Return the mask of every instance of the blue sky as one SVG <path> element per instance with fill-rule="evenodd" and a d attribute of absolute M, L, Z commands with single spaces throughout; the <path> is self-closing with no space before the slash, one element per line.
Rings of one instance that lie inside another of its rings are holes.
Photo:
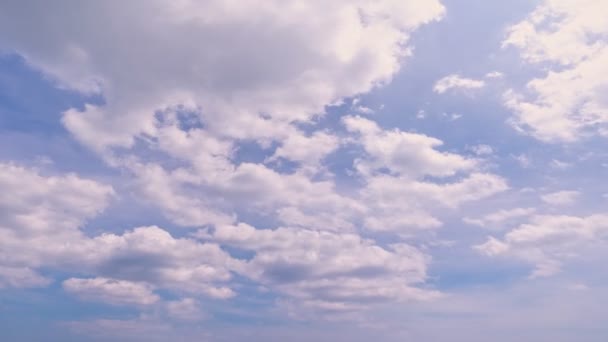
<path fill-rule="evenodd" d="M 608 228 L 605 139 L 608 135 L 608 80 L 608 23 L 603 17 L 608 5 L 602 0 L 554 0 L 495 2 L 466 0 L 336 1 L 149 1 L 85 3 L 67 0 L 50 3 L 42 1 L 7 1 L 0 5 L 0 338 L 10 341 L 168 341 L 286 341 L 334 340 L 425 341 L 604 341 L 608 278 L 604 269 Z"/>

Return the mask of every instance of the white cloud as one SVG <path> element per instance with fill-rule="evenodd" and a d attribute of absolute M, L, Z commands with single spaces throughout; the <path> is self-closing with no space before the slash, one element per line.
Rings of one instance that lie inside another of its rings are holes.
<path fill-rule="evenodd" d="M 360 135 L 361 139 L 357 140 L 363 147 L 368 156 L 355 161 L 358 171 L 366 175 L 371 174 L 382 168 L 388 168 L 392 174 L 407 177 L 415 178 L 425 175 L 440 177 L 452 176 L 459 172 L 473 169 L 476 165 L 476 161 L 451 153 L 437 151 L 436 148 L 441 146 L 443 142 L 437 139 L 425 135 L 405 132 L 396 129 L 392 130 L 383 130 L 373 121 L 360 117 L 349 116 L 343 119 L 345 126 L 349 131 Z"/>
<path fill-rule="evenodd" d="M 487 78 L 495 79 L 497 78 L 501 78 L 505 75 L 501 72 L 497 71 L 493 71 L 488 73 L 484 76 Z"/>
<path fill-rule="evenodd" d="M 541 199 L 546 203 L 555 206 L 559 206 L 570 205 L 576 202 L 580 195 L 580 191 L 569 191 L 563 190 L 565 191 L 560 191 L 546 194 L 541 196 Z"/>
<path fill-rule="evenodd" d="M 360 117 L 349 116 L 342 119 L 348 131 L 360 136 L 353 142 L 363 147 L 365 154 L 354 160 L 354 165 L 358 174 L 365 182 L 365 186 L 359 191 L 366 208 L 363 220 L 365 227 L 373 231 L 388 231 L 406 233 L 413 228 L 437 228 L 443 223 L 431 213 L 435 208 L 445 206 L 453 208 L 465 202 L 477 200 L 507 189 L 505 181 L 498 176 L 473 172 L 480 168 L 479 160 L 464 157 L 458 154 L 438 151 L 443 142 L 435 138 L 420 134 L 404 132 L 397 129 L 383 130 L 373 121 Z M 456 176 L 456 180 L 440 183 L 429 181 L 428 177 L 444 178 Z"/>
<path fill-rule="evenodd" d="M 275 160 L 281 158 L 301 163 L 307 171 L 312 172 L 318 171 L 322 159 L 337 149 L 339 145 L 338 138 L 325 132 L 316 132 L 310 136 L 306 136 L 302 134 L 292 134 L 283 141 L 281 146 L 277 148 L 273 156 L 268 160 Z"/>
<path fill-rule="evenodd" d="M 330 232 L 288 228 L 281 228 L 273 230 L 256 229 L 246 224 L 240 224 L 236 226 L 221 226 L 209 231 L 199 231 L 197 237 L 256 253 L 251 259 L 243 263 L 240 272 L 255 280 L 284 294 L 289 299 L 298 301 L 303 308 L 312 307 L 324 312 L 339 312 L 365 309 L 373 303 L 392 301 L 433 299 L 439 293 L 418 287 L 425 282 L 428 257 L 413 247 L 403 244 L 397 244 L 386 247 L 382 247 L 355 234 L 338 234 Z"/>
<path fill-rule="evenodd" d="M 456 207 L 460 203 L 483 198 L 506 188 L 503 180 L 491 175 L 463 177 L 480 167 L 478 161 L 458 154 L 438 151 L 441 141 L 425 135 L 392 130 L 383 130 L 373 121 L 358 117 L 347 117 L 343 120 L 348 130 L 357 138 L 346 137 L 345 141 L 362 146 L 365 153 L 354 160 L 357 172 L 368 183 L 360 190 L 354 189 L 349 196 L 338 192 L 331 178 L 313 177 L 322 167 L 321 158 L 336 148 L 337 139 L 327 133 L 319 132 L 307 137 L 296 132 L 277 148 L 272 159 L 283 158 L 300 161 L 301 165 L 295 173 L 281 173 L 265 165 L 247 162 L 236 165 L 232 160 L 232 147 L 225 142 L 208 137 L 204 129 L 192 128 L 187 131 L 177 128 L 178 123 L 164 119 L 159 142 L 149 145 L 152 150 L 169 153 L 186 164 L 176 168 L 171 163 L 137 162 L 134 156 L 121 164 L 132 171 L 140 183 L 144 198 L 154 202 L 175 223 L 186 226 L 201 226 L 209 224 L 224 224 L 234 222 L 238 212 L 255 210 L 259 213 L 270 216 L 287 225 L 336 231 L 353 231 L 356 222 L 364 221 L 366 227 L 375 230 L 402 230 L 406 227 L 437 227 L 442 223 L 428 211 L 438 204 Z M 427 176 L 438 177 L 460 177 L 460 181 L 440 186 L 418 181 Z M 380 182 L 389 183 L 391 198 L 372 189 Z M 466 185 L 477 180 L 489 186 L 481 188 Z M 395 178 L 383 178 L 384 169 Z"/>
<path fill-rule="evenodd" d="M 73 174 L 46 177 L 42 176 L 35 170 L 8 163 L 0 163 L 0 187 L 2 191 L 0 195 L 0 226 L 6 229 L 10 226 L 17 227 L 31 233 L 41 232 L 66 227 L 73 228 L 83 223 L 87 219 L 94 216 L 107 206 L 109 200 L 114 193 L 111 187 L 94 181 L 80 178 Z"/>
<path fill-rule="evenodd" d="M 515 209 L 504 210 L 500 210 L 496 212 L 488 214 L 482 217 L 477 219 L 465 217 L 463 221 L 470 224 L 476 225 L 487 228 L 492 228 L 496 226 L 501 226 L 505 223 L 509 223 L 514 220 L 524 218 L 533 214 L 536 212 L 536 208 L 513 208 Z"/>
<path fill-rule="evenodd" d="M 603 96 L 608 86 L 604 76 L 608 70 L 608 41 L 606 37 L 608 25 L 602 14 L 608 10 L 608 4 L 602 0 L 545 0 L 528 18 L 510 28 L 508 38 L 504 41 L 504 46 L 514 46 L 519 49 L 524 60 L 531 63 L 553 63 L 545 77 L 533 79 L 527 85 L 529 95 L 511 91 L 505 94 L 505 104 L 516 112 L 513 123 L 517 128 L 541 140 L 551 142 L 571 142 L 592 134 L 606 135 L 608 119 L 608 106 Z"/>
<path fill-rule="evenodd" d="M 51 281 L 35 273 L 40 268 L 60 270 L 97 277 L 93 279 L 72 279 L 63 284 L 66 289 L 83 297 L 105 299 L 119 303 L 144 303 L 153 296 L 143 288 L 156 287 L 180 293 L 191 293 L 218 298 L 229 298 L 235 293 L 224 284 L 231 278 L 229 268 L 234 260 L 218 246 L 210 244 L 202 245 L 191 239 L 175 239 L 167 232 L 157 227 L 141 227 L 120 235 L 106 233 L 92 238 L 85 235 L 80 229 L 86 220 L 98 214 L 107 204 L 114 192 L 111 187 L 73 175 L 51 176 L 42 176 L 35 170 L 9 164 L 0 164 L 0 200 L 0 211 L 2 215 L 0 222 L 0 286 L 25 287 L 48 285 Z"/>
<path fill-rule="evenodd" d="M 397 177 L 387 176 L 376 176 L 369 179 L 367 185 L 362 191 L 362 195 L 369 207 L 365 221 L 365 226 L 369 229 L 375 231 L 390 231 L 402 233 L 410 233 L 412 228 L 437 228 L 443 223 L 432 214 L 433 209 L 455 208 L 464 203 L 482 199 L 508 189 L 506 182 L 500 177 L 489 174 L 474 173 L 456 182 L 444 184 L 438 184 L 421 181 L 413 181 Z"/>
<path fill-rule="evenodd" d="M 316 119 L 329 106 L 388 82 L 411 51 L 407 37 L 421 25 L 440 18 L 444 10 L 438 1 L 315 1 L 288 3 L 277 0 L 242 3 L 231 1 L 150 1 L 87 3 L 67 0 L 53 4 L 39 3 L 36 14 L 17 4 L 0 4 L 0 45 L 19 54 L 62 87 L 103 97 L 103 104 L 87 104 L 84 109 L 72 108 L 63 113 L 63 124 L 80 142 L 99 153 L 105 162 L 133 180 L 136 199 L 151 203 L 177 226 L 203 228 L 205 244 L 155 226 L 137 227 L 124 232 L 87 236 L 80 229 L 106 206 L 113 192 L 110 187 L 74 176 L 44 177 L 29 169 L 11 169 L 0 193 L 15 193 L 20 180 L 33 188 L 0 201 L 6 219 L 1 219 L 2 266 L 12 270 L 56 269 L 77 273 L 63 284 L 66 290 L 82 298 L 119 304 L 156 305 L 175 317 L 190 320 L 201 314 L 198 296 L 223 299 L 235 297 L 238 283 L 233 273 L 277 291 L 284 301 L 314 312 L 349 312 L 392 301 L 435 299 L 439 292 L 425 287 L 428 256 L 406 243 L 382 244 L 357 234 L 381 231 L 407 235 L 419 228 L 440 227 L 442 212 L 508 189 L 505 179 L 484 171 L 481 161 L 453 152 L 441 151 L 443 141 L 426 135 L 382 128 L 369 119 L 350 116 L 342 121 L 348 130 L 342 134 L 315 128 Z M 342 148 L 360 149 L 355 156 L 343 154 L 354 166 L 353 185 L 339 186 L 325 159 Z M 242 160 L 239 148 L 251 143 L 264 152 L 258 161 Z M 444 87 L 481 88 L 485 82 L 455 77 Z M 250 215 L 270 221 L 271 230 L 258 229 L 241 222 Z M 45 281 L 24 271 L 22 281 L 10 280 L 19 286 L 41 284 Z M 240 248 L 253 255 L 250 260 L 231 257 L 230 248 Z M 154 292 L 168 291 L 178 299 L 163 304 Z M 298 165 L 286 172 L 278 166 L 284 159 Z M 36 233 L 36 237 L 16 235 L 17 226 Z M 23 253 L 14 253 L 25 246 L 34 247 Z M 356 103 L 355 110 L 368 111 Z"/>
<path fill-rule="evenodd" d="M 9 267 L 0 265 L 0 289 L 5 288 L 19 288 L 40 287 L 44 287 L 50 284 L 51 280 L 40 275 L 29 268 L 25 267 Z"/>
<path fill-rule="evenodd" d="M 493 256 L 503 254 L 509 250 L 509 245 L 490 236 L 485 243 L 478 245 L 474 246 L 474 250 L 475 249 L 480 252 L 489 256 Z"/>
<path fill-rule="evenodd" d="M 139 282 L 146 282 L 160 288 L 164 288 L 181 293 L 204 295 L 215 298 L 229 298 L 235 295 L 234 291 L 225 285 L 231 278 L 230 270 L 237 262 L 218 246 L 213 244 L 201 244 L 191 239 L 184 238 L 178 239 L 174 238 L 166 231 L 154 226 L 149 227 L 140 227 L 121 235 L 109 234 L 104 234 L 88 241 L 90 250 L 95 252 L 94 257 L 89 260 L 92 264 L 89 268 L 90 272 L 110 278 Z"/>
<path fill-rule="evenodd" d="M 485 144 L 478 144 L 480 145 L 475 145 L 469 148 L 474 153 L 479 156 L 484 156 L 491 155 L 494 153 L 494 149 L 490 146 Z"/>
<path fill-rule="evenodd" d="M 445 77 L 441 79 L 436 82 L 433 89 L 435 93 L 442 94 L 450 90 L 454 89 L 473 90 L 482 88 L 485 86 L 485 82 L 482 80 L 477 80 L 463 77 L 459 75 L 453 74 Z"/>
<path fill-rule="evenodd" d="M 490 256 L 502 255 L 514 257 L 535 265 L 532 277 L 542 277 L 552 275 L 560 271 L 562 264 L 574 258 L 581 257 L 593 247 L 605 248 L 607 234 L 608 232 L 608 216 L 601 214 L 584 217 L 560 215 L 540 215 L 534 216 L 527 222 L 506 233 L 501 241 L 491 236 L 486 243 L 473 247 L 479 251 Z"/>
<path fill-rule="evenodd" d="M 357 176 L 364 178 L 363 186 L 339 191 L 330 173 L 324 173 L 324 159 L 340 147 L 340 141 L 333 132 L 305 130 L 300 124 L 311 124 L 330 105 L 358 95 L 390 80 L 410 51 L 408 36 L 422 24 L 441 18 L 444 10 L 439 1 L 362 1 L 312 2 L 290 4 L 280 1 L 256 1 L 247 4 L 219 1 L 144 2 L 91 4 L 68 2 L 38 8 L 49 16 L 65 20 L 39 20 L 19 6 L 4 4 L 1 12 L 0 41 L 64 87 L 102 95 L 105 104 L 65 111 L 62 122 L 78 140 L 100 153 L 110 165 L 129 172 L 137 184 L 141 200 L 153 203 L 176 225 L 191 227 L 234 225 L 245 212 L 266 217 L 278 224 L 310 231 L 355 232 L 358 228 L 405 231 L 409 227 L 436 227 L 442 223 L 432 214 L 437 206 L 455 207 L 464 202 L 483 198 L 506 188 L 503 178 L 478 172 L 478 161 L 454 153 L 438 151 L 443 142 L 427 135 L 382 129 L 372 121 L 352 116 L 344 121 L 350 133 L 344 140 L 353 141 L 365 149 L 365 155 L 356 157 Z M 107 234 L 86 241 L 99 251 L 89 260 L 88 276 L 149 283 L 159 288 L 224 297 L 235 295 L 228 286 L 230 258 L 215 246 L 193 245 L 189 239 L 176 239 L 158 227 L 141 227 L 121 235 Z M 259 163 L 238 161 L 238 148 L 242 142 L 254 142 L 272 156 Z M 272 164 L 284 158 L 299 164 L 294 172 L 279 172 Z M 426 177 L 458 178 L 446 184 L 423 181 Z M 31 22 L 26 29 L 44 33 L 43 37 L 25 35 L 22 23 Z M 136 241 L 144 241 L 157 249 L 141 251 Z M 128 271 L 122 258 L 138 260 L 128 264 L 137 272 Z M 145 271 L 138 268 L 140 263 L 152 263 Z M 389 169 L 391 177 L 383 178 L 383 169 Z M 204 272 L 221 275 L 207 279 Z M 388 196 L 380 190 L 389 186 Z M 162 258 L 170 267 L 156 260 Z"/>
<path fill-rule="evenodd" d="M 0 162 L 0 239 L 2 248 L 0 248 L 0 264 L 3 268 L 2 277 L 9 277 L 2 282 L 26 285 L 41 285 L 45 283 L 42 277 L 35 274 L 35 269 L 41 266 L 52 266 L 78 261 L 71 259 L 72 251 L 79 247 L 78 242 L 84 237 L 78 228 L 106 207 L 114 192 L 111 187 L 91 180 L 80 178 L 72 174 L 57 176 L 41 176 L 37 170 Z"/>
<path fill-rule="evenodd" d="M 158 295 L 154 294 L 150 286 L 146 284 L 126 281 L 103 278 L 81 279 L 72 278 L 63 282 L 63 288 L 68 292 L 86 300 L 98 301 L 115 305 L 149 305 L 155 303 L 160 299 Z"/>
<path fill-rule="evenodd" d="M 369 90 L 376 85 L 387 82 L 399 68 L 401 59 L 410 53 L 407 41 L 409 34 L 423 24 L 441 18 L 445 8 L 436 0 L 426 2 L 385 0 L 374 2 L 364 0 L 327 2 L 318 0 L 288 4 L 279 0 L 238 3 L 231 1 L 136 1 L 126 5 L 120 1 L 107 1 L 102 4 L 67 1 L 52 4 L 38 3 L 36 12 L 18 3 L 4 3 L 0 9 L 0 40 L 6 48 L 21 54 L 31 64 L 56 79 L 59 84 L 85 92 L 102 92 L 107 104 L 102 106 L 88 105 L 83 112 L 73 109 L 65 113 L 64 124 L 82 142 L 98 150 L 111 146 L 132 146 L 135 136 L 143 133 L 155 136 L 154 112 L 177 105 L 186 104 L 202 109 L 197 113 L 214 134 L 242 138 L 276 138 L 290 121 L 305 121 L 324 111 L 324 106 Z M 26 32 L 41 32 L 43 35 L 30 35 Z M 45 13 L 42 19 L 37 13 Z"/>

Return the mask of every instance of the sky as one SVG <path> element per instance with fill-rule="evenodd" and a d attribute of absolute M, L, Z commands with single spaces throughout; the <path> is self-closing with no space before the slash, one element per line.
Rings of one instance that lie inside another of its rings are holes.
<path fill-rule="evenodd" d="M 606 0 L 515 0 L 506 2 L 474 0 L 307 0 L 187 0 L 79 1 L 5 0 L 0 3 L 0 339 L 4 341 L 381 341 L 607 341 L 608 235 L 608 151 L 608 25 Z"/>

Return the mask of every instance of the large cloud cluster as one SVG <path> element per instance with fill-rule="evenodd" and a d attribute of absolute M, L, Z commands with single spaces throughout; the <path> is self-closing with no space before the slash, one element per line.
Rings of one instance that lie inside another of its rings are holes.
<path fill-rule="evenodd" d="M 164 305 L 167 311 L 186 317 L 198 312 L 195 298 L 200 295 L 222 299 L 236 297 L 235 274 L 273 290 L 302 307 L 329 312 L 359 310 L 377 302 L 435 298 L 439 293 L 424 286 L 429 257 L 404 238 L 421 229 L 441 226 L 441 212 L 507 189 L 505 180 L 487 171 L 483 160 L 441 150 L 443 141 L 423 134 L 384 128 L 366 117 L 346 116 L 334 130 L 318 127 L 315 118 L 324 115 L 325 107 L 366 92 L 389 81 L 411 51 L 408 38 L 419 26 L 442 17 L 444 9 L 438 1 L 234 1 L 120 1 L 87 2 L 67 0 L 57 2 L 33 1 L 5 1 L 0 4 L 0 49 L 17 54 L 60 86 L 88 95 L 91 100 L 82 108 L 70 108 L 63 113 L 63 124 L 72 135 L 136 185 L 136 198 L 157 208 L 176 226 L 199 229 L 197 237 L 183 237 L 153 225 L 135 228 L 124 233 L 87 236 L 82 230 L 86 222 L 105 208 L 114 191 L 108 186 L 72 175 L 46 177 L 31 169 L 6 165 L 1 191 L 8 194 L 19 178 L 33 189 L 3 202 L 1 284 L 5 286 L 43 285 L 50 280 L 35 272 L 42 267 L 73 271 L 62 287 L 84 300 L 100 300 L 117 305 Z M 334 171 L 327 159 L 338 153 L 351 163 Z M 159 289 L 173 293 L 180 300 L 163 304 Z M 371 236 L 378 231 L 387 233 L 391 242 L 378 242 Z M 249 145 L 260 151 L 244 159 L 241 152 Z M 337 182 L 337 170 L 350 180 L 347 187 Z M 234 248 L 253 254 L 250 258 L 237 257 Z M 256 218 L 269 223 L 268 229 L 259 229 Z M 14 252 L 28 245 L 27 253 Z"/>
<path fill-rule="evenodd" d="M 513 91 L 508 92 L 505 97 L 507 106 L 513 109 L 516 114 L 513 123 L 520 129 L 543 141 L 554 142 L 572 142 L 589 135 L 607 135 L 608 105 L 604 95 L 608 88 L 608 84 L 604 75 L 608 72 L 608 24 L 603 15 L 608 9 L 608 3 L 602 0 L 544 0 L 540 6 L 523 21 L 511 27 L 504 45 L 518 48 L 524 61 L 540 65 L 548 70 L 544 76 L 533 79 L 527 85 L 528 91 L 524 93 Z"/>

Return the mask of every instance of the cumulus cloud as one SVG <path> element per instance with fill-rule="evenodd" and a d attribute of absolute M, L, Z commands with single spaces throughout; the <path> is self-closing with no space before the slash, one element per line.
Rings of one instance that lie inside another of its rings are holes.
<path fill-rule="evenodd" d="M 563 263 L 578 257 L 582 257 L 583 252 L 595 246 L 605 247 L 608 229 L 607 222 L 607 215 L 599 214 L 584 217 L 560 215 L 534 215 L 530 220 L 507 232 L 501 240 L 491 237 L 484 243 L 473 248 L 489 256 L 496 256 L 501 255 L 514 257 L 532 264 L 535 268 L 531 275 L 534 277 L 549 276 L 559 272 Z"/>
<path fill-rule="evenodd" d="M 95 237 L 88 237 L 80 229 L 86 220 L 98 214 L 106 205 L 113 192 L 111 187 L 73 175 L 51 176 L 42 176 L 35 170 L 9 164 L 0 164 L 0 194 L 0 210 L 3 214 L 0 224 L 1 250 L 0 274 L 2 286 L 23 287 L 47 285 L 50 281 L 34 272 L 40 267 L 100 276 L 93 279 L 69 279 L 64 284 L 65 289 L 85 298 L 99 299 L 117 303 L 149 303 L 154 297 L 148 288 L 157 287 L 172 290 L 178 293 L 191 293 L 218 298 L 228 298 L 235 294 L 228 286 L 220 285 L 231 278 L 229 268 L 232 259 L 215 244 L 202 245 L 190 239 L 175 239 L 167 232 L 157 227 L 140 227 L 120 235 L 106 233 Z"/>
<path fill-rule="evenodd" d="M 608 24 L 601 14 L 608 10 L 608 4 L 602 0 L 545 0 L 523 21 L 510 27 L 504 46 L 516 46 L 525 61 L 543 66 L 552 64 L 544 77 L 535 78 L 528 83 L 526 92 L 510 91 L 505 94 L 505 104 L 515 112 L 513 124 L 519 129 L 541 140 L 549 142 L 572 142 L 589 135 L 606 135 L 606 126 L 608 119 L 608 106 L 603 96 L 608 86 L 605 76 L 608 66 Z"/>
<path fill-rule="evenodd" d="M 338 1 L 328 4 L 323 1 L 287 4 L 282 1 L 253 1 L 246 4 L 227 1 L 207 1 L 203 4 L 195 1 L 137 1 L 126 5 L 122 2 L 112 1 L 101 4 L 66 0 L 52 5 L 42 1 L 32 1 L 28 7 L 17 1 L 4 2 L 1 9 L 0 43 L 23 56 L 28 62 L 56 79 L 61 85 L 85 92 L 101 92 L 106 100 L 106 106 L 88 105 L 82 113 L 75 109 L 65 112 L 64 124 L 82 142 L 99 150 L 109 146 L 131 146 L 138 134 L 155 134 L 153 123 L 155 111 L 180 104 L 194 104 L 201 109 L 198 114 L 214 133 L 243 138 L 278 138 L 286 124 L 293 121 L 305 121 L 322 112 L 325 105 L 369 90 L 377 84 L 387 82 L 399 68 L 401 58 L 409 53 L 407 42 L 409 34 L 421 25 L 442 17 L 445 8 L 436 0 L 421 3 L 413 1 Z M 40 11 L 27 11 L 34 6 Z M 42 35 L 27 35 L 39 31 Z"/>
<path fill-rule="evenodd" d="M 370 302 L 378 302 L 432 299 L 440 294 L 436 291 L 419 288 L 426 278 L 426 266 L 429 260 L 427 256 L 415 248 L 404 244 L 396 244 L 385 247 L 378 246 L 374 241 L 362 238 L 355 234 L 341 234 L 303 229 L 283 228 L 272 230 L 260 230 L 245 224 L 234 226 L 221 226 L 211 230 L 199 231 L 197 236 L 202 239 L 216 242 L 256 253 L 253 257 L 242 264 L 240 272 L 261 283 L 286 295 L 288 300 L 297 300 L 301 307 L 331 313 L 365 309 Z"/>
<path fill-rule="evenodd" d="M 335 229 L 353 229 L 352 217 L 362 212 L 360 203 L 337 194 L 332 183 L 324 179 L 311 181 L 323 169 L 322 160 L 339 147 L 338 139 L 329 132 L 304 133 L 297 125 L 312 122 L 330 105 L 365 92 L 390 80 L 410 52 L 408 36 L 421 25 L 441 18 L 445 10 L 438 0 L 421 3 L 413 1 L 337 1 L 330 5 L 322 1 L 288 4 L 278 1 L 239 4 L 223 1 L 208 1 L 202 4 L 192 1 L 137 1 L 126 5 L 121 2 L 90 4 L 67 0 L 61 3 L 31 2 L 45 17 L 40 18 L 21 3 L 7 2 L 1 7 L 0 44 L 24 57 L 28 63 L 54 79 L 60 86 L 103 96 L 104 104 L 87 104 L 83 109 L 71 108 L 64 113 L 63 124 L 79 141 L 100 153 L 109 164 L 131 172 L 142 198 L 158 206 L 169 219 L 182 227 L 234 223 L 236 213 L 246 208 L 270 215 L 277 213 L 278 220 L 291 225 L 315 225 Z M 239 142 L 252 141 L 264 148 L 277 147 L 265 163 L 286 159 L 298 164 L 298 173 L 288 176 L 260 163 L 238 163 L 234 161 Z M 44 38 L 23 34 L 28 31 L 44 32 Z M 26 20 L 37 26 L 20 27 Z M 427 145 L 438 144 L 429 136 Z M 45 20 L 52 17 L 63 20 Z"/>
<path fill-rule="evenodd" d="M 312 177 L 322 170 L 322 160 L 338 148 L 338 139 L 329 132 L 304 133 L 295 123 L 309 122 L 329 105 L 349 96 L 355 96 L 389 80 L 409 51 L 406 38 L 420 25 L 441 18 L 444 10 L 438 1 L 419 3 L 412 1 L 339 1 L 328 7 L 323 1 L 289 6 L 278 2 L 241 5 L 215 1 L 198 4 L 194 2 L 136 2 L 121 6 L 121 16 L 115 17 L 115 3 L 93 4 L 66 1 L 46 8 L 44 3 L 35 3 L 52 17 L 66 15 L 61 6 L 69 6 L 76 15 L 60 21 L 31 20 L 48 44 L 39 44 L 38 38 L 25 35 L 19 27 L 24 20 L 14 20 L 31 15 L 16 3 L 4 3 L 1 42 L 24 57 L 31 64 L 51 76 L 62 86 L 85 92 L 99 92 L 105 99 L 104 105 L 89 104 L 83 109 L 70 109 L 64 115 L 64 124 L 80 141 L 102 154 L 108 163 L 130 171 L 139 186 L 142 199 L 157 205 L 170 220 L 182 226 L 199 226 L 233 223 L 242 210 L 254 210 L 289 225 L 322 227 L 329 230 L 354 230 L 354 223 L 369 211 L 361 200 L 369 200 L 369 191 L 364 191 L 359 198 L 349 198 L 337 192 L 332 181 Z M 437 151 L 443 142 L 425 135 L 381 130 L 374 122 L 354 117 L 344 121 L 351 133 L 361 135 L 368 157 L 356 160 L 358 172 L 386 166 L 401 178 L 444 177 L 475 169 L 477 162 L 457 154 Z M 300 164 L 296 174 L 285 174 L 261 163 L 238 163 L 233 159 L 242 139 L 252 139 L 266 149 L 274 143 L 277 147 L 266 163 L 286 159 Z M 438 220 L 419 208 L 392 221 L 415 221 L 424 226 L 438 226 Z M 371 228 L 386 225 L 372 217 L 367 220 Z M 399 187 L 406 190 L 411 182 L 403 179 Z M 196 37 L 197 44 L 191 44 L 191 37 Z"/>
<path fill-rule="evenodd" d="M 435 93 L 442 94 L 448 91 L 453 89 L 472 90 L 483 88 L 485 85 L 485 81 L 462 77 L 462 76 L 456 74 L 452 74 L 445 77 L 437 81 L 434 86 L 433 90 Z"/>
<path fill-rule="evenodd" d="M 349 131 L 359 134 L 361 138 L 360 142 L 369 157 L 355 160 L 358 171 L 363 174 L 371 174 L 379 169 L 386 168 L 396 175 L 412 178 L 416 178 L 425 175 L 444 177 L 453 175 L 460 171 L 472 170 L 476 164 L 475 160 L 465 158 L 457 154 L 441 152 L 436 149 L 444 143 L 438 139 L 421 134 L 410 133 L 397 130 L 383 130 L 373 121 L 360 117 L 348 117 L 343 119 L 345 126 Z"/>
<path fill-rule="evenodd" d="M 438 184 L 421 181 L 413 181 L 397 177 L 381 175 L 369 179 L 366 187 L 361 191 L 364 198 L 371 206 L 365 221 L 366 227 L 374 231 L 392 231 L 404 233 L 411 233 L 411 228 L 435 228 L 441 226 L 442 222 L 431 213 L 432 208 L 455 208 L 464 203 L 482 199 L 506 190 L 508 186 L 503 178 L 492 174 L 474 173 L 456 182 L 444 184 Z"/>
<path fill-rule="evenodd" d="M 269 159 L 270 161 L 282 158 L 300 163 L 304 165 L 307 172 L 317 172 L 322 160 L 329 154 L 336 150 L 339 146 L 339 141 L 337 137 L 326 132 L 317 132 L 310 136 L 306 136 L 298 133 L 291 135 L 284 140 L 281 146 L 277 148 L 275 152 Z"/>
<path fill-rule="evenodd" d="M 114 191 L 110 187 L 72 175 L 45 177 L 30 169 L 8 166 L 8 180 L 0 185 L 1 193 L 13 193 L 19 177 L 33 188 L 0 202 L 5 207 L 2 230 L 4 274 L 15 274 L 7 284 L 42 284 L 45 280 L 27 272 L 44 267 L 74 272 L 64 283 L 65 290 L 81 298 L 123 305 L 159 305 L 172 316 L 188 319 L 198 314 L 198 295 L 224 300 L 238 295 L 234 273 L 281 293 L 283 303 L 295 303 L 314 312 L 349 312 L 365 309 L 375 303 L 436 298 L 438 292 L 424 287 L 429 257 L 400 238 L 419 229 L 440 227 L 442 212 L 491 196 L 508 188 L 506 180 L 485 170 L 481 160 L 443 149 L 443 141 L 427 135 L 382 127 L 374 121 L 357 116 L 344 117 L 336 130 L 320 129 L 316 124 L 325 108 L 389 82 L 411 51 L 407 38 L 421 25 L 441 18 L 444 10 L 439 1 L 315 1 L 288 3 L 281 1 L 148 1 L 88 3 L 66 0 L 51 4 L 33 0 L 29 3 L 10 1 L 0 4 L 0 47 L 21 56 L 61 87 L 104 99 L 64 111 L 62 123 L 74 137 L 131 180 L 137 200 L 152 204 L 175 226 L 200 229 L 198 236 L 204 242 L 153 225 L 94 236 L 83 234 L 83 225 L 105 208 Z M 347 187 L 339 184 L 326 158 L 344 149 L 357 150 L 355 155 L 342 154 L 341 171 L 353 180 Z M 444 87 L 480 88 L 484 82 L 455 77 Z M 383 244 L 361 235 L 381 231 L 393 234 L 396 243 Z M 269 230 L 245 223 L 251 216 L 269 222 Z M 241 148 L 253 144 L 261 153 L 243 158 Z M 19 226 L 37 233 L 35 238 L 15 232 Z M 241 249 L 252 255 L 251 259 L 242 258 L 232 248 Z M 162 304 L 161 292 L 178 298 Z M 23 246 L 36 246 L 25 253 L 14 253 Z"/>
<path fill-rule="evenodd" d="M 82 235 L 78 228 L 106 207 L 114 192 L 111 187 L 91 180 L 80 178 L 72 174 L 57 176 L 44 176 L 39 174 L 37 170 L 25 168 L 14 164 L 0 163 L 0 239 L 1 243 L 0 256 L 2 283 L 16 285 L 43 285 L 48 282 L 34 272 L 37 267 L 61 264 L 67 264 L 76 260 L 71 260 L 71 251 L 77 247 Z"/>
<path fill-rule="evenodd" d="M 456 207 L 463 203 L 487 197 L 506 189 L 507 185 L 503 179 L 495 175 L 477 172 L 480 168 L 480 161 L 453 153 L 438 151 L 443 141 L 421 134 L 404 132 L 397 129 L 385 130 L 372 121 L 358 116 L 348 116 L 343 118 L 343 122 L 349 132 L 359 135 L 354 144 L 360 145 L 365 153 L 354 160 L 354 166 L 358 174 L 366 184 L 360 191 L 360 195 L 366 206 L 364 222 L 365 227 L 373 231 L 389 231 L 406 233 L 412 228 L 437 228 L 443 223 L 430 212 L 438 207 Z M 428 177 L 443 179 L 456 176 L 456 180 L 447 182 L 431 182 Z"/>

